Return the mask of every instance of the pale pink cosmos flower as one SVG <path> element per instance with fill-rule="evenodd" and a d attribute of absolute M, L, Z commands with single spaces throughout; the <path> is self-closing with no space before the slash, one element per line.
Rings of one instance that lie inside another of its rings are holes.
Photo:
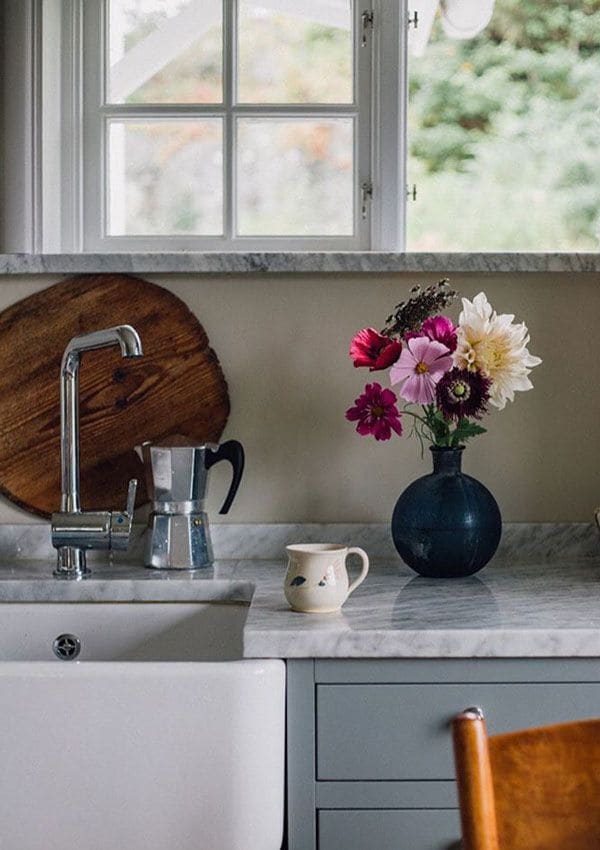
<path fill-rule="evenodd" d="M 407 401 L 422 404 L 428 404 L 434 402 L 436 397 L 436 385 L 442 377 L 453 365 L 453 358 L 447 347 L 441 343 L 423 336 L 410 339 L 403 348 L 399 360 L 391 367 L 390 376 L 392 384 L 404 383 L 398 394 Z"/>

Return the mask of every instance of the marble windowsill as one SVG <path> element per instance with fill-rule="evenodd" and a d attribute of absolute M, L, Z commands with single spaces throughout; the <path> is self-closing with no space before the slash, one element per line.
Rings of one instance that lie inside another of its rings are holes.
<path fill-rule="evenodd" d="M 45 274 L 129 273 L 138 274 L 211 274 L 366 273 L 393 273 L 397 272 L 446 274 L 457 273 L 579 273 L 600 272 L 600 253 L 394 253 L 370 251 L 366 252 L 207 252 L 68 254 L 0 254 L 0 275 Z"/>

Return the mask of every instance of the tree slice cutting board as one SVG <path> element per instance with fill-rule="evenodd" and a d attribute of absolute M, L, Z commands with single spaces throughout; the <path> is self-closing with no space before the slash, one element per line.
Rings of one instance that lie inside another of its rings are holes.
<path fill-rule="evenodd" d="M 138 478 L 137 505 L 148 502 L 143 465 L 133 448 L 146 440 L 168 442 L 170 437 L 192 444 L 220 440 L 230 409 L 227 386 L 220 364 L 200 323 L 181 300 L 164 288 L 125 274 L 72 277 L 21 301 L 0 313 L 0 492 L 21 507 L 46 517 L 60 507 L 60 369 L 63 350 L 72 337 L 120 324 L 133 324 L 142 339 L 144 358 L 123 360 L 117 347 L 89 352 L 82 355 L 80 374 L 80 424 L 82 509 L 124 509 L 129 478 Z"/>

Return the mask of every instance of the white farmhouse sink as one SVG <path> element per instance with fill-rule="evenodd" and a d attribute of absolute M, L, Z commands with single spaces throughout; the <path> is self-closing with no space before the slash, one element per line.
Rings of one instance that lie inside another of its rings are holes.
<path fill-rule="evenodd" d="M 2 850 L 246 850 L 280 850 L 283 818 L 285 667 L 280 660 L 241 660 L 241 636 L 247 608 L 242 605 L 186 602 L 52 603 L 0 603 L 0 844 Z M 64 635 L 56 649 L 69 657 L 81 646 L 77 659 L 59 661 L 52 650 L 55 639 Z"/>
<path fill-rule="evenodd" d="M 79 661 L 215 661 L 240 659 L 242 654 L 242 633 L 248 606 L 243 604 L 220 604 L 196 602 L 92 602 L 0 603 L 0 661 L 57 661 L 53 646 L 54 639 L 63 634 L 72 634 L 80 640 Z"/>

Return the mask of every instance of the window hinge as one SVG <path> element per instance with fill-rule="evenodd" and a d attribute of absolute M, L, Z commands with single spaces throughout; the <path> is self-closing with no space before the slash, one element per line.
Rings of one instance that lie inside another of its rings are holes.
<path fill-rule="evenodd" d="M 373 198 L 373 184 L 371 180 L 365 180 L 361 186 L 361 211 L 362 219 L 366 220 L 368 213 L 368 207 Z"/>
<path fill-rule="evenodd" d="M 418 27 L 419 20 L 418 11 L 415 10 L 412 16 L 409 11 L 407 21 L 407 25 L 410 29 L 411 26 L 416 30 Z"/>
<path fill-rule="evenodd" d="M 367 47 L 369 33 L 372 33 L 374 26 L 374 22 L 375 18 L 374 13 L 372 9 L 363 11 L 361 16 L 362 28 L 362 32 L 361 47 Z"/>
<path fill-rule="evenodd" d="M 408 199 L 412 199 L 413 201 L 417 201 L 417 185 L 412 183 L 412 186 L 406 185 L 406 195 Z"/>

